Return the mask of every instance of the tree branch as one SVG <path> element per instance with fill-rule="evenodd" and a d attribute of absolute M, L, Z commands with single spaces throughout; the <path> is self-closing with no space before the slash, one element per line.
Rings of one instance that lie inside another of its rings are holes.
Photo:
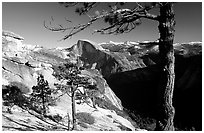
<path fill-rule="evenodd" d="M 71 7 L 75 6 L 80 2 L 60 2 L 58 3 L 66 7 L 67 9 L 67 7 Z"/>
<path fill-rule="evenodd" d="M 57 31 L 61 31 L 70 30 L 71 28 L 71 30 L 68 35 L 64 36 L 61 40 L 65 40 L 76 34 L 81 31 L 85 29 L 95 22 L 96 21 L 100 19 L 105 17 L 106 15 L 107 17 L 107 14 L 103 14 L 103 15 L 96 16 L 94 17 L 90 17 L 90 21 L 88 23 L 84 24 L 80 24 L 76 26 L 72 27 L 70 27 L 62 29 L 56 29 Z M 52 28 L 51 30 L 53 30 Z"/>
<path fill-rule="evenodd" d="M 45 20 L 44 23 L 44 27 L 52 31 L 57 32 L 64 32 L 70 30 L 68 34 L 66 35 L 60 40 L 58 41 L 65 40 L 80 32 L 84 30 L 97 21 L 97 20 L 108 17 L 112 17 L 113 18 L 109 18 L 113 20 L 115 16 L 117 17 L 116 20 L 112 21 L 110 20 L 106 21 L 111 25 L 101 29 L 99 29 L 94 31 L 93 33 L 97 33 L 96 32 L 104 34 L 111 34 L 115 33 L 116 34 L 127 33 L 133 30 L 137 25 L 141 24 L 141 18 L 145 18 L 147 19 L 154 20 L 158 21 L 159 20 L 157 15 L 151 14 L 147 12 L 156 6 L 157 5 L 153 5 L 148 7 L 143 6 L 138 3 L 137 4 L 138 6 L 139 7 L 132 10 L 128 9 L 119 9 L 117 8 L 108 12 L 109 11 L 105 12 L 104 11 L 100 14 L 98 14 L 94 16 L 90 16 L 86 13 L 95 6 L 96 6 L 97 3 L 95 2 L 91 2 L 93 3 L 87 3 L 83 5 L 85 6 L 83 10 L 79 12 L 80 14 L 80 12 L 87 15 L 90 19 L 87 23 L 83 24 L 79 24 L 75 26 L 71 27 L 64 27 L 61 25 L 56 26 L 54 27 L 46 25 Z M 78 3 L 71 3 L 71 5 L 75 5 Z M 65 20 L 70 23 L 71 21 L 67 19 Z"/>
<path fill-rule="evenodd" d="M 145 18 L 153 20 L 158 20 L 158 16 L 156 15 L 151 14 L 146 12 L 147 13 L 141 14 L 136 12 L 136 13 L 133 14 L 133 16 L 141 18 Z"/>

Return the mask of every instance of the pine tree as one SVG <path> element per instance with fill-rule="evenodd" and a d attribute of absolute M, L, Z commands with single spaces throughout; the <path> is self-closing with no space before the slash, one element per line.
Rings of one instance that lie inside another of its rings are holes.
<path fill-rule="evenodd" d="M 175 111 L 174 106 L 173 108 L 172 102 L 174 86 L 175 75 L 174 70 L 174 56 L 173 45 L 175 28 L 175 20 L 173 7 L 173 3 L 169 2 L 159 2 L 145 3 L 141 3 L 135 2 L 135 7 L 131 9 L 123 8 L 124 2 L 117 2 L 109 4 L 109 10 L 104 10 L 100 12 L 99 11 L 95 12 L 95 15 L 90 15 L 87 13 L 100 4 L 96 2 L 61 2 L 60 4 L 66 7 L 77 6 L 76 11 L 79 15 L 87 15 L 90 19 L 87 23 L 81 24 L 71 27 L 64 27 L 60 24 L 59 27 L 55 27 L 49 26 L 44 23 L 45 28 L 50 29 L 48 30 L 68 33 L 61 40 L 65 40 L 82 31 L 89 27 L 98 20 L 103 19 L 109 26 L 99 29 L 95 30 L 94 34 L 95 33 L 108 34 L 121 34 L 130 32 L 142 23 L 142 18 L 151 20 L 156 21 L 159 23 L 158 29 L 160 34 L 158 45 L 159 45 L 160 65 L 159 63 L 161 75 L 160 80 L 160 86 L 158 94 L 158 101 L 157 130 L 174 130 L 173 122 Z M 155 15 L 150 13 L 150 9 L 159 8 L 159 15 Z M 66 19 L 67 23 L 72 23 L 72 21 Z"/>
<path fill-rule="evenodd" d="M 72 121 L 73 125 L 72 130 L 76 130 L 77 129 L 76 124 L 76 103 L 75 101 L 77 97 L 76 96 L 76 92 L 80 92 L 80 90 L 78 90 L 78 87 L 83 87 L 87 89 L 87 92 L 90 88 L 91 89 L 96 85 L 91 85 L 88 81 L 89 78 L 84 77 L 80 76 L 81 72 L 80 67 L 79 67 L 75 64 L 69 63 L 65 63 L 67 64 L 61 64 L 60 66 L 56 67 L 54 67 L 54 74 L 53 74 L 58 80 L 62 82 L 61 84 L 55 84 L 57 88 L 60 88 L 60 90 L 65 91 L 67 95 L 71 97 L 72 119 Z M 79 95 L 80 99 L 82 99 L 86 100 L 86 98 L 84 98 L 89 96 L 85 95 Z M 64 82 L 65 84 L 62 83 Z"/>
<path fill-rule="evenodd" d="M 35 86 L 31 89 L 33 89 L 33 93 L 31 95 L 30 101 L 33 106 L 39 110 L 37 111 L 39 111 L 44 115 L 46 115 L 46 112 L 48 105 L 54 102 L 54 99 L 52 95 L 52 90 L 49 86 L 48 81 L 44 80 L 44 76 L 43 75 L 39 75 L 37 79 L 37 86 Z"/>

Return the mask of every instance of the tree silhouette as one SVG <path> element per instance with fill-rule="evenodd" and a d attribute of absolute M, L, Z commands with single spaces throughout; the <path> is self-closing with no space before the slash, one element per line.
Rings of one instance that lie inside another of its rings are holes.
<path fill-rule="evenodd" d="M 108 3 L 109 10 L 104 10 L 100 12 L 98 11 L 95 12 L 95 15 L 91 16 L 87 13 L 93 9 L 101 3 L 93 2 L 85 2 L 81 3 L 75 2 L 61 2 L 60 4 L 66 7 L 78 6 L 75 11 L 80 15 L 87 15 L 90 19 L 87 23 L 75 25 L 76 26 L 65 27 L 61 25 L 57 26 L 48 25 L 44 21 L 44 27 L 52 31 L 60 32 L 64 32 L 67 34 L 61 40 L 65 40 L 69 38 L 83 30 L 89 27 L 98 20 L 102 19 L 109 24 L 108 26 L 100 29 L 95 30 L 94 33 L 109 34 L 116 34 L 129 33 L 139 25 L 142 23 L 141 18 L 149 19 L 155 21 L 159 23 L 158 29 L 160 34 L 159 41 L 158 43 L 159 47 L 160 63 L 159 63 L 161 74 L 159 91 L 158 92 L 158 109 L 157 122 L 157 126 L 156 130 L 174 130 L 173 121 L 175 113 L 175 110 L 172 104 L 174 85 L 175 74 L 174 71 L 174 52 L 173 48 L 175 21 L 174 16 L 173 3 L 169 2 L 163 2 L 141 3 L 135 2 L 135 7 L 131 9 L 122 7 L 127 3 L 122 2 Z M 150 13 L 150 9 L 159 8 L 159 15 L 155 15 Z M 69 23 L 73 22 L 67 19 L 65 20 Z"/>

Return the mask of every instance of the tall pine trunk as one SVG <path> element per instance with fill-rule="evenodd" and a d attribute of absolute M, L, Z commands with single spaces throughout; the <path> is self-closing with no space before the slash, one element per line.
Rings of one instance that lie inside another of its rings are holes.
<path fill-rule="evenodd" d="M 47 114 L 46 113 L 45 100 L 44 87 L 41 87 L 42 99 L 43 111 L 43 115 Z"/>
<path fill-rule="evenodd" d="M 72 130 L 76 130 L 76 113 L 75 100 L 75 91 L 76 89 L 74 85 L 72 85 L 71 90 L 71 95 L 72 109 L 72 116 L 73 126 Z"/>
<path fill-rule="evenodd" d="M 171 3 L 162 3 L 165 5 L 160 7 L 160 11 L 159 26 L 158 26 L 160 34 L 159 49 L 160 60 L 160 64 L 161 76 L 159 89 L 158 94 L 158 118 L 157 126 L 156 130 L 174 130 L 173 120 L 175 114 L 175 110 L 172 104 L 174 85 L 175 76 L 174 69 L 174 62 L 175 62 L 173 45 L 174 35 L 175 29 L 174 31 L 175 26 L 174 13 L 173 8 L 173 4 Z"/>

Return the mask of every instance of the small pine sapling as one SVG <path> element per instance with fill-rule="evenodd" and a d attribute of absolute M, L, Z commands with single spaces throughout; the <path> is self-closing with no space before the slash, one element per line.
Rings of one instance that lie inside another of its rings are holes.
<path fill-rule="evenodd" d="M 31 89 L 33 89 L 33 93 L 31 95 L 30 101 L 34 107 L 35 109 L 36 107 L 38 111 L 41 110 L 43 111 L 41 112 L 39 113 L 42 113 L 44 115 L 46 115 L 46 111 L 48 107 L 48 105 L 54 102 L 54 99 L 52 95 L 52 89 L 49 87 L 48 82 L 49 81 L 44 80 L 44 76 L 43 75 L 39 75 L 37 79 L 37 86 L 35 86 Z"/>

